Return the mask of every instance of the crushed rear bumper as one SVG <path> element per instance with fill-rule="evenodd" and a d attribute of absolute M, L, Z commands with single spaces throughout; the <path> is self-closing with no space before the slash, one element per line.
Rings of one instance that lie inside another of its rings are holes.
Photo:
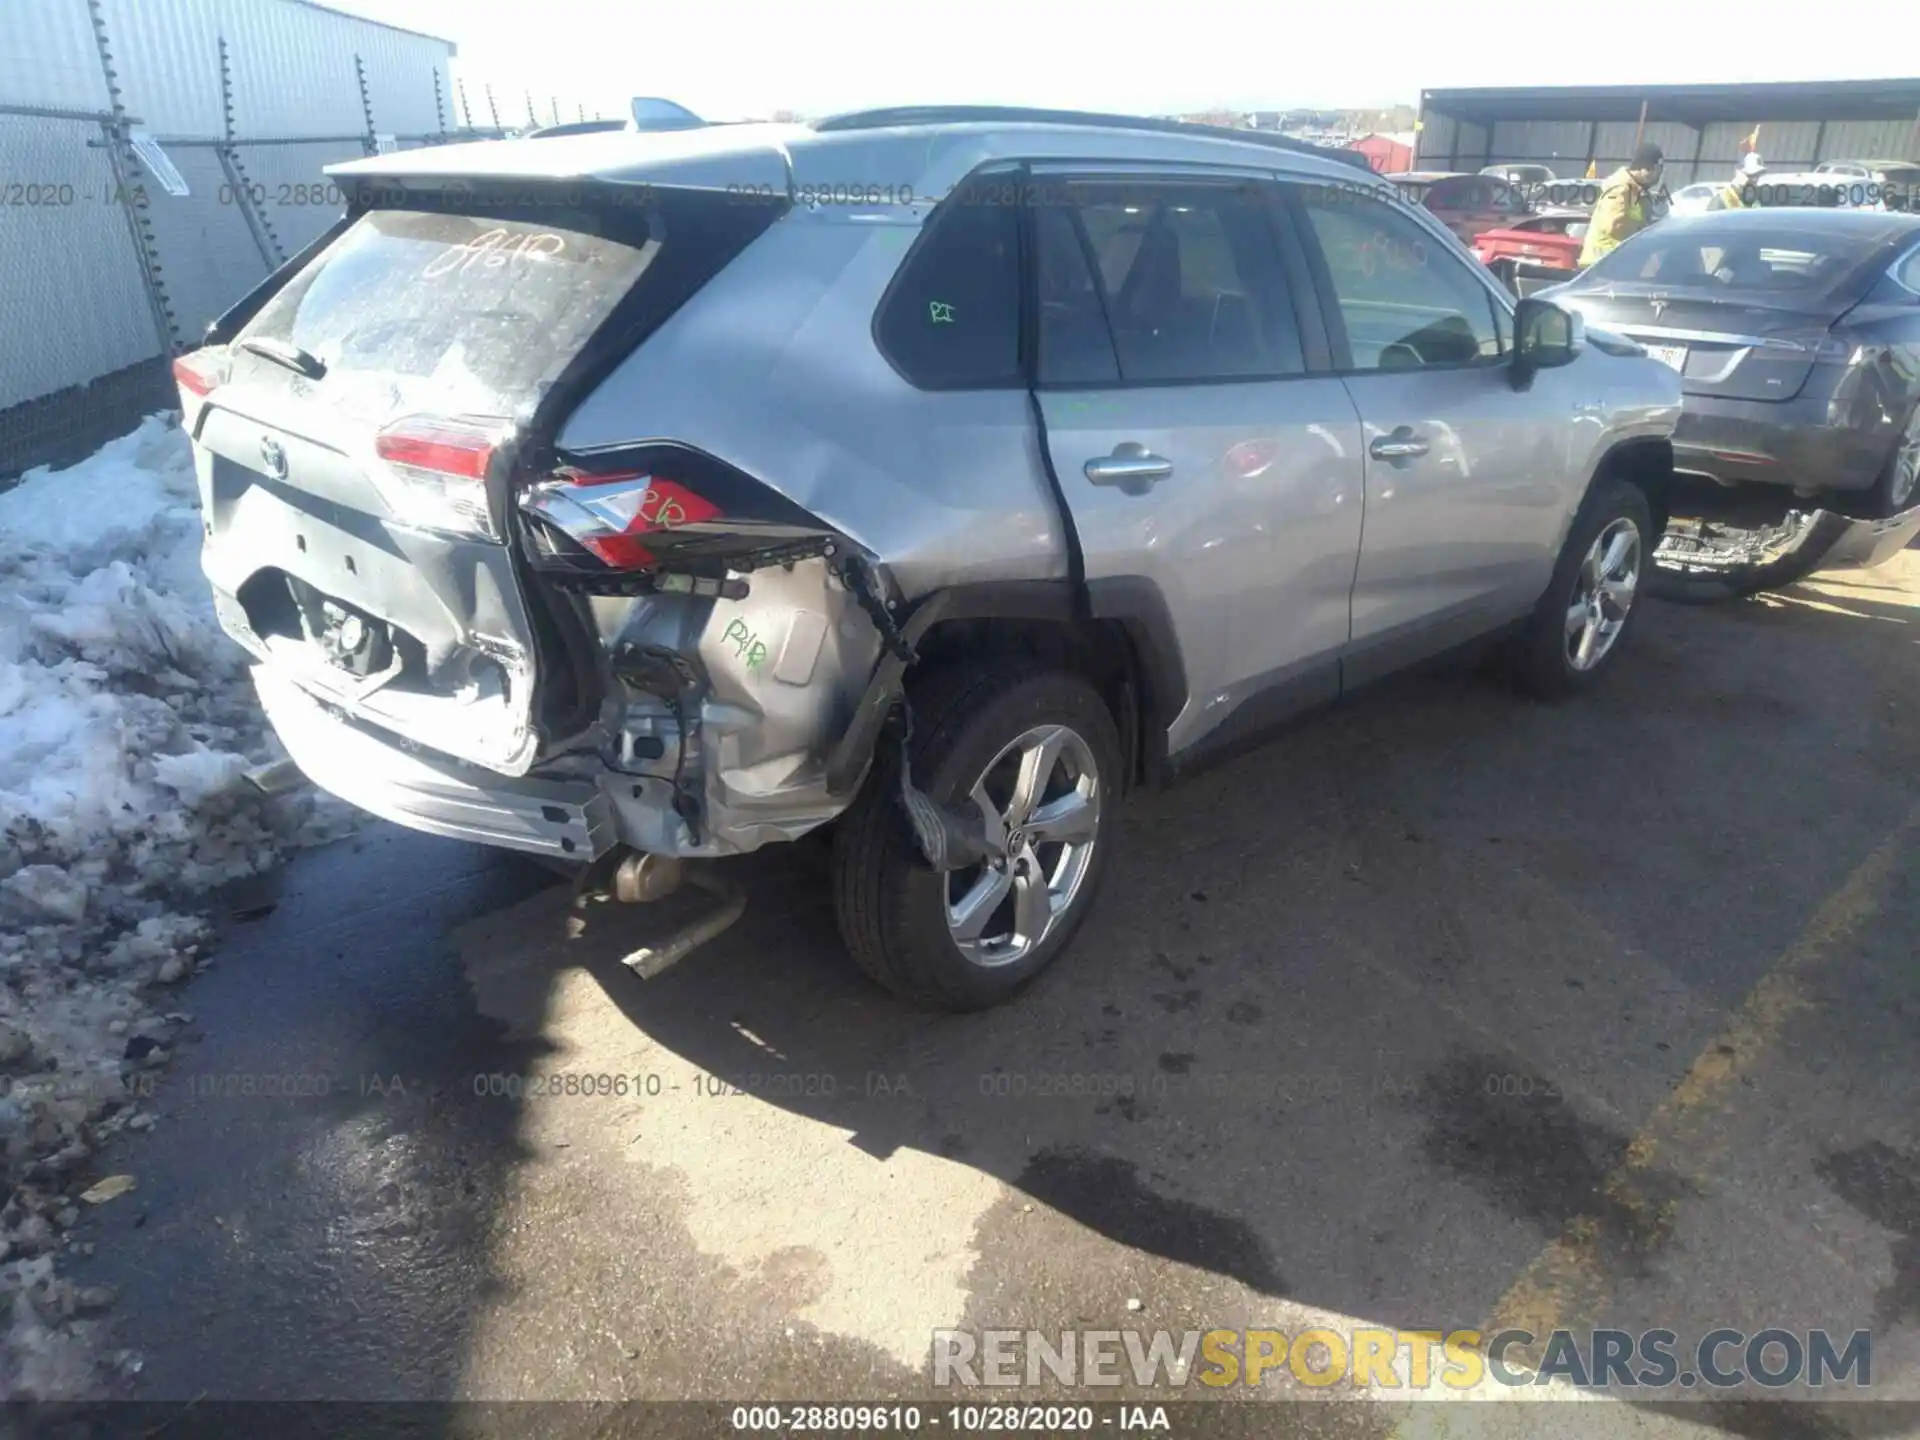
<path fill-rule="evenodd" d="M 1674 520 L 1653 557 L 1666 583 L 1661 589 L 1672 598 L 1713 598 L 1717 594 L 1751 594 L 1788 585 L 1814 572 L 1872 568 L 1886 563 L 1920 536 L 1919 505 L 1885 520 L 1859 520 L 1831 511 L 1788 511 L 1777 524 L 1754 527 L 1725 525 L 1709 520 Z"/>
<path fill-rule="evenodd" d="M 614 847 L 618 837 L 614 807 L 603 789 L 591 780 L 510 777 L 442 757 L 429 758 L 369 732 L 322 704 L 272 666 L 254 667 L 255 687 L 272 726 L 297 766 L 320 787 L 365 810 L 393 822 L 429 833 L 573 861 L 591 861 Z"/>

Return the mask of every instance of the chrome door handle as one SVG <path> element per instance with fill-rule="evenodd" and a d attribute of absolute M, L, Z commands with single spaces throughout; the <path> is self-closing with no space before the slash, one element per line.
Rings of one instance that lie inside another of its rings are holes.
<path fill-rule="evenodd" d="M 1082 469 L 1091 484 L 1106 486 L 1117 486 L 1131 493 L 1143 493 L 1154 484 L 1171 476 L 1174 468 L 1171 461 L 1152 452 L 1139 443 L 1128 441 L 1116 445 L 1111 455 L 1087 460 Z"/>
<path fill-rule="evenodd" d="M 1390 436 L 1377 437 L 1369 444 L 1369 453 L 1373 458 L 1389 460 L 1425 456 L 1430 450 L 1429 441 L 1415 437 L 1403 426 Z"/>

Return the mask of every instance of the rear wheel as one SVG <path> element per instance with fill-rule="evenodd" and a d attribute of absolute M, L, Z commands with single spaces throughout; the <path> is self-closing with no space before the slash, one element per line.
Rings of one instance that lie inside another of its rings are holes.
<path fill-rule="evenodd" d="M 1645 493 L 1628 481 L 1605 478 L 1596 483 L 1575 520 L 1551 580 L 1521 635 L 1515 654 L 1517 675 L 1526 688 L 1542 697 L 1557 698 L 1590 688 L 1615 660 L 1637 612 L 1642 581 L 1651 563 L 1653 526 Z"/>
<path fill-rule="evenodd" d="M 1920 404 L 1910 414 L 1900 441 L 1870 495 L 1870 518 L 1888 518 L 1920 503 Z"/>
<path fill-rule="evenodd" d="M 913 777 L 930 798 L 950 808 L 978 810 L 995 854 L 983 863 L 944 873 L 933 870 L 920 853 L 899 803 L 897 761 L 883 756 L 861 797 L 835 827 L 835 913 L 852 958 L 876 981 L 916 1001 L 949 1009 L 981 1009 L 1017 993 L 1064 950 L 1091 908 L 1116 835 L 1122 751 L 1113 719 L 1095 688 L 1076 675 L 1018 660 L 962 665 L 914 688 Z"/>

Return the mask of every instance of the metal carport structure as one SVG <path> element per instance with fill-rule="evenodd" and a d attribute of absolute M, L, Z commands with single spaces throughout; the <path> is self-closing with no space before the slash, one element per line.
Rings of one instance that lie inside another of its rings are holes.
<path fill-rule="evenodd" d="M 1578 179 L 1591 169 L 1601 177 L 1623 164 L 1640 137 L 1658 144 L 1666 155 L 1669 186 L 1729 175 L 1757 127 L 1759 150 L 1771 170 L 1804 170 L 1831 158 L 1920 159 L 1920 78 L 1750 84 L 1432 89 L 1422 91 L 1415 161 L 1417 169 L 1476 170 L 1488 165 L 1523 162 L 1549 165 L 1561 178 Z"/>

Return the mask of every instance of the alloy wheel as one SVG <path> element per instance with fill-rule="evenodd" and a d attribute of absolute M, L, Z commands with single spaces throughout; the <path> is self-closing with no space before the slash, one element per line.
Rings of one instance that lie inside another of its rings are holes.
<path fill-rule="evenodd" d="M 1566 615 L 1565 633 L 1567 662 L 1577 671 L 1588 671 L 1600 664 L 1620 636 L 1637 594 L 1642 564 L 1641 531 L 1630 518 L 1619 517 L 1606 526 L 1594 540 L 1578 570 Z"/>
<path fill-rule="evenodd" d="M 1890 513 L 1899 513 L 1913 500 L 1916 488 L 1920 488 L 1920 410 L 1916 410 L 1914 419 L 1909 422 L 1908 432 L 1894 460 L 1894 469 L 1888 495 Z"/>
<path fill-rule="evenodd" d="M 969 793 L 984 819 L 988 842 L 996 853 L 983 864 L 946 876 L 946 904 L 948 931 L 959 950 L 973 963 L 989 967 L 1015 963 L 1032 952 L 1054 932 L 1073 905 L 1089 873 L 1097 840 L 1103 786 L 1093 752 L 1085 739 L 1067 726 L 1042 724 L 1015 738 L 989 763 Z"/>

